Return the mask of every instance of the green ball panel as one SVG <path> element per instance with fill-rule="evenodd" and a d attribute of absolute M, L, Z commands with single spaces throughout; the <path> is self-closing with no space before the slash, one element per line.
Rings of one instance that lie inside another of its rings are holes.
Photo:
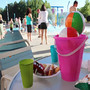
<path fill-rule="evenodd" d="M 83 30 L 83 22 L 82 18 L 79 13 L 74 13 L 72 21 L 72 27 L 76 29 L 77 30 L 79 34 L 81 34 Z"/>

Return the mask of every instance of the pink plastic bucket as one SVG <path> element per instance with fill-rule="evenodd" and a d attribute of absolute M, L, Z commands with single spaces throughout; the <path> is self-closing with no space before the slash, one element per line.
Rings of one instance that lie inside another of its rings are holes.
<path fill-rule="evenodd" d="M 88 37 L 85 35 L 81 35 L 78 37 L 64 38 L 60 37 L 57 35 L 54 37 L 57 50 L 58 56 L 59 64 L 61 71 L 61 76 L 63 80 L 71 82 L 74 81 L 78 80 L 80 72 L 81 65 L 82 61 L 83 52 L 85 44 L 85 40 L 86 41 Z"/>

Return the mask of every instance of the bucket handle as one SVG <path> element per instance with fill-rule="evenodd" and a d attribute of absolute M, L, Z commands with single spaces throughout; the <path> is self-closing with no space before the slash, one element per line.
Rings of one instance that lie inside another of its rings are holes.
<path fill-rule="evenodd" d="M 55 51 L 59 54 L 57 55 L 64 56 L 70 56 L 77 52 L 85 43 L 85 41 L 88 39 L 85 39 L 80 46 L 71 52 L 67 54 L 61 54 L 57 51 Z"/>

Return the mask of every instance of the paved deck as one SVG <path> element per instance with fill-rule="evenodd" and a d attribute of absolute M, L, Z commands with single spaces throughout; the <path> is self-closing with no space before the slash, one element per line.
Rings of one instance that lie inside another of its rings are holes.
<path fill-rule="evenodd" d="M 41 38 L 38 38 L 38 33 L 34 33 L 36 32 L 32 33 L 32 41 L 29 41 L 31 46 L 32 51 L 35 59 L 36 58 L 42 57 L 40 58 L 45 57 L 50 55 L 50 46 L 54 44 L 54 40 L 53 37 L 49 36 L 48 37 L 48 44 L 45 44 L 45 38 L 43 42 L 44 42 L 42 46 L 41 44 L 40 46 Z M 27 39 L 27 34 L 26 33 L 22 33 L 23 38 L 26 39 Z"/>

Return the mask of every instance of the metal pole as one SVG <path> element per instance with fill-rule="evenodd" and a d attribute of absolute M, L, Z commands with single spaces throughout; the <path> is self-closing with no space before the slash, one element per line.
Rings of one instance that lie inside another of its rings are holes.
<path fill-rule="evenodd" d="M 9 22 L 9 16 L 8 7 L 8 3 L 7 5 L 7 22 Z"/>
<path fill-rule="evenodd" d="M 58 6 L 57 8 L 57 26 L 58 24 Z"/>
<path fill-rule="evenodd" d="M 67 11 L 68 13 L 68 9 L 69 7 L 70 1 L 68 1 L 67 7 Z"/>

